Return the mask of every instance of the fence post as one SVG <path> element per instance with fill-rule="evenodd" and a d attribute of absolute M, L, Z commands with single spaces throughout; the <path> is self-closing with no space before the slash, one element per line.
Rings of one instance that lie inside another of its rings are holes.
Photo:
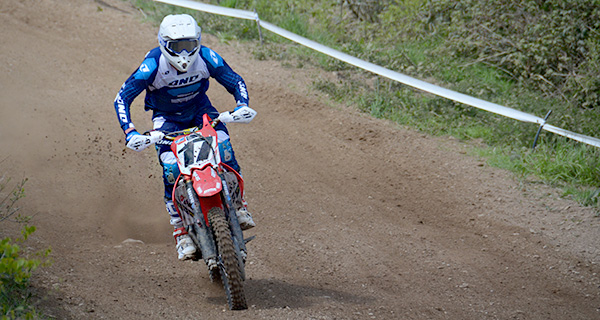
<path fill-rule="evenodd" d="M 259 33 L 259 35 L 261 46 L 263 45 L 263 41 L 262 32 L 260 24 L 260 20 L 257 12 L 255 8 L 254 10 L 255 18 L 257 25 Z"/>
<path fill-rule="evenodd" d="M 552 110 L 549 110 L 544 119 L 544 122 L 541 124 L 540 125 L 537 132 L 533 143 L 532 150 L 535 150 L 538 138 L 539 138 L 540 133 L 543 128 L 543 127 L 546 123 L 547 120 L 552 112 Z"/>

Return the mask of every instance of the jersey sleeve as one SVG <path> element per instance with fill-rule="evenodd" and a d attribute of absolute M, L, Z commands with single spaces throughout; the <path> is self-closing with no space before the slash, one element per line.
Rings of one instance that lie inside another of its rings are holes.
<path fill-rule="evenodd" d="M 236 101 L 237 105 L 248 105 L 249 99 L 247 88 L 244 80 L 240 75 L 233 71 L 231 67 L 225 62 L 223 58 L 210 48 L 203 46 L 201 50 L 201 58 L 205 61 L 210 74 L 216 81 L 226 88 L 227 91 L 233 95 Z"/>
<path fill-rule="evenodd" d="M 121 87 L 114 101 L 114 105 L 118 118 L 121 127 L 124 131 L 129 128 L 133 128 L 134 126 L 131 119 L 130 111 L 130 107 L 134 99 L 145 90 L 148 88 L 156 74 L 158 65 L 157 60 L 148 54 L 137 70 L 133 72 L 129 78 L 124 83 Z"/>

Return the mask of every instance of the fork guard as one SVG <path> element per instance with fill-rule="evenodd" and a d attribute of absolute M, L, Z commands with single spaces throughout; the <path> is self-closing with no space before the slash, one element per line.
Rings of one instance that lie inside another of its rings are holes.
<path fill-rule="evenodd" d="M 208 228 L 206 222 L 207 220 L 203 219 L 203 214 L 200 200 L 195 193 L 193 189 L 193 184 L 191 180 L 186 180 L 186 187 L 189 199 L 191 203 L 195 218 L 199 222 L 188 224 L 188 233 L 196 235 L 192 239 L 200 249 L 202 258 L 204 259 L 207 264 L 210 259 L 214 259 L 216 256 L 216 246 L 212 237 L 212 233 Z"/>

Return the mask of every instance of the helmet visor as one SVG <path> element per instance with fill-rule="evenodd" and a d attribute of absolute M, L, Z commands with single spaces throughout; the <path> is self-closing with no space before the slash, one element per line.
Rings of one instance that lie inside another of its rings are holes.
<path fill-rule="evenodd" d="M 188 53 L 192 53 L 198 46 L 198 40 L 194 39 L 183 39 L 185 40 L 168 41 L 166 47 L 169 51 L 174 52 L 172 53 L 181 54 L 184 50 Z"/>

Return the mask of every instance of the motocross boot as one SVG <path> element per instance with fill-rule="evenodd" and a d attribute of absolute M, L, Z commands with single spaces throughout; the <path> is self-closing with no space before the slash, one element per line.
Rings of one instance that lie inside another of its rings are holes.
<path fill-rule="evenodd" d="M 194 258 L 196 251 L 195 247 L 192 240 L 185 229 L 185 228 L 181 227 L 174 230 L 173 235 L 176 241 L 176 247 L 178 254 L 178 259 L 182 261 Z"/>
<path fill-rule="evenodd" d="M 242 203 L 241 207 L 236 210 L 238 221 L 242 230 L 247 230 L 256 226 L 255 222 L 253 220 L 252 216 L 248 210 L 247 209 L 247 205 L 246 201 L 242 199 L 241 203 Z"/>
<path fill-rule="evenodd" d="M 242 230 L 246 230 L 256 226 L 251 215 L 247 209 L 247 203 L 244 198 L 244 194 L 241 192 L 236 175 L 231 172 L 226 172 L 225 177 L 229 190 L 231 190 L 231 194 L 233 205 L 236 210 L 238 221 Z"/>
<path fill-rule="evenodd" d="M 165 200 L 166 208 L 167 212 L 169 213 L 170 219 L 170 224 L 176 229 L 182 227 L 183 225 L 181 218 L 174 205 L 172 200 Z"/>

